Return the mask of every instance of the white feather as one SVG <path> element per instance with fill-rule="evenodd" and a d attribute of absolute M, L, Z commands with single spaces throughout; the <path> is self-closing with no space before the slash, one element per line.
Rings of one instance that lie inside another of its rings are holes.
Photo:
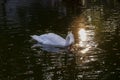
<path fill-rule="evenodd" d="M 43 34 L 38 36 L 39 35 L 35 35 L 31 36 L 33 39 L 40 43 L 44 45 L 49 45 L 59 47 L 65 47 L 71 45 L 73 42 L 74 44 L 74 37 L 72 33 L 73 32 L 69 32 L 66 38 L 67 39 L 65 39 L 60 36 L 56 34 L 52 33 Z"/>

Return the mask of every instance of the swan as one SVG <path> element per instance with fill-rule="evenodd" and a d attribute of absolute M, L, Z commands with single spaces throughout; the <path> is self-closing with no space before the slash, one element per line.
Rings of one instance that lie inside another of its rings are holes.
<path fill-rule="evenodd" d="M 73 36 L 72 32 L 68 32 L 68 35 L 66 37 L 66 39 L 65 39 L 62 37 L 54 33 L 48 33 L 40 35 L 34 35 L 30 36 L 32 37 L 32 39 L 36 40 L 39 44 L 51 46 L 63 48 L 71 46 L 74 42 L 74 34 Z"/>

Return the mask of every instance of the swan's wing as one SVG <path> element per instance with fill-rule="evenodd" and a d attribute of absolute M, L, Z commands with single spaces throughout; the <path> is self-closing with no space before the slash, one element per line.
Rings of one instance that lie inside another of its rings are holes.
<path fill-rule="evenodd" d="M 64 46 L 65 44 L 65 39 L 58 35 L 53 33 L 47 33 L 49 34 L 44 34 L 39 36 L 35 35 L 31 36 L 31 37 L 40 43 L 49 45 L 60 46 Z"/>
<path fill-rule="evenodd" d="M 51 40 L 53 42 L 57 43 L 61 43 L 61 44 L 65 43 L 66 40 L 60 36 L 56 34 L 52 33 L 49 33 L 48 36 L 49 40 Z"/>
<path fill-rule="evenodd" d="M 58 35 L 53 33 L 47 33 L 49 34 L 45 34 L 40 36 L 44 41 L 43 40 L 44 44 L 45 44 L 57 46 L 64 46 L 65 44 L 65 39 Z"/>

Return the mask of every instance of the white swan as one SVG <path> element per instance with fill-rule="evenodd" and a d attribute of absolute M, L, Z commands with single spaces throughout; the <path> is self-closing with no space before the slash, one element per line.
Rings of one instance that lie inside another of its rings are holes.
<path fill-rule="evenodd" d="M 52 46 L 64 48 L 64 47 L 68 47 L 72 44 L 74 43 L 74 37 L 72 33 L 73 32 L 68 32 L 68 35 L 66 37 L 66 39 L 65 39 L 60 36 L 56 34 L 52 33 L 43 34 L 38 36 L 39 35 L 32 35 L 31 37 L 39 43 L 43 45 L 47 45 Z"/>

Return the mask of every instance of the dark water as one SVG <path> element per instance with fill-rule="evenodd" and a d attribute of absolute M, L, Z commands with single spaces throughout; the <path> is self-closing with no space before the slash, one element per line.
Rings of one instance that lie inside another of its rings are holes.
<path fill-rule="evenodd" d="M 38 3 L 34 3 L 34 5 L 28 5 L 28 7 L 20 7 L 16 8 L 17 12 L 12 11 L 15 15 L 14 18 L 9 15 L 6 17 L 4 9 L 2 14 L 1 12 L 0 19 L 0 80 L 119 80 L 120 78 L 120 22 L 120 9 L 119 2 L 114 2 L 114 6 L 112 0 L 111 1 L 95 0 L 97 1 L 83 3 L 72 6 L 72 8 L 69 6 L 74 3 L 68 3 L 64 6 L 62 5 L 58 5 L 60 6 L 56 8 L 46 7 L 48 8 L 40 7 L 42 6 Z M 56 53 L 45 51 L 39 48 L 31 48 L 34 43 L 31 39 L 30 35 L 47 33 L 50 32 L 56 33 L 65 38 L 65 35 L 66 37 L 68 31 L 72 31 L 75 37 L 75 43 L 73 46 L 72 51 L 68 52 L 60 52 Z"/>

